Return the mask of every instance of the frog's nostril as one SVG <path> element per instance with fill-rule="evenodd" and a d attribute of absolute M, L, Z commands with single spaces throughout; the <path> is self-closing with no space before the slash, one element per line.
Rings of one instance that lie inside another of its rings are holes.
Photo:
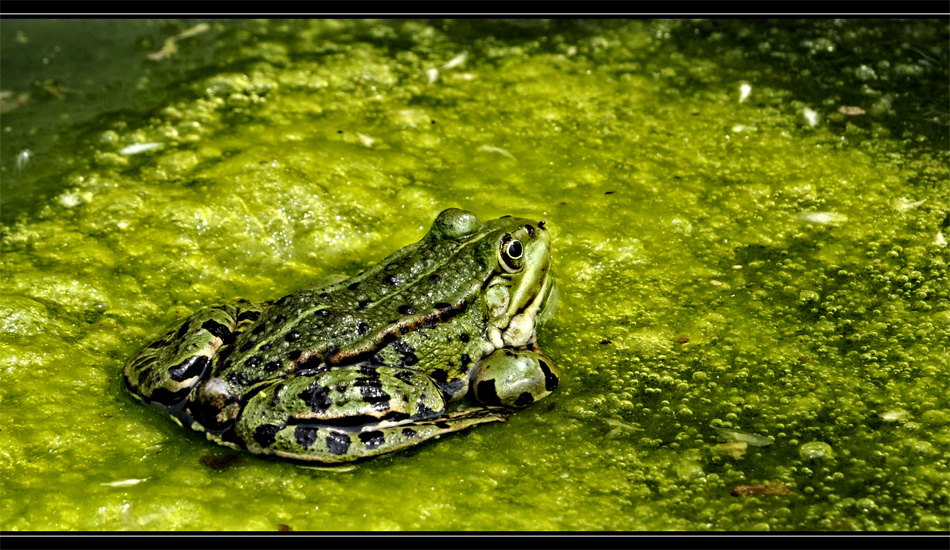
<path fill-rule="evenodd" d="M 545 226 L 546 222 L 546 220 L 542 220 L 538 222 L 538 227 L 543 230 L 546 230 Z"/>

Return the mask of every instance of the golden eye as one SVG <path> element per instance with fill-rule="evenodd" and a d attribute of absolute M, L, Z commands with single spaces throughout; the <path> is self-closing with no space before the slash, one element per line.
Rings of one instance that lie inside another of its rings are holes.
<path fill-rule="evenodd" d="M 506 234 L 502 240 L 500 254 L 503 265 L 507 272 L 513 273 L 522 270 L 522 261 L 524 250 L 522 242 Z"/>

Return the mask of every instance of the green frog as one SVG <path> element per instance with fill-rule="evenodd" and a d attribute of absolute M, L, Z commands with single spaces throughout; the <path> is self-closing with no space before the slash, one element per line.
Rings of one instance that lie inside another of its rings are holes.
<path fill-rule="evenodd" d="M 134 396 L 167 411 L 180 423 L 225 446 L 293 461 L 338 464 L 403 450 L 438 436 L 488 422 L 505 421 L 505 412 L 526 407 L 550 394 L 557 387 L 560 373 L 554 362 L 536 344 L 535 328 L 550 314 L 555 298 L 549 235 L 544 222 L 507 216 L 484 223 L 469 211 L 450 209 L 441 212 L 423 239 L 398 251 L 353 278 L 341 278 L 261 304 L 240 300 L 199 311 L 133 357 L 124 367 L 125 383 Z M 468 396 L 480 404 L 472 407 L 448 406 Z"/>

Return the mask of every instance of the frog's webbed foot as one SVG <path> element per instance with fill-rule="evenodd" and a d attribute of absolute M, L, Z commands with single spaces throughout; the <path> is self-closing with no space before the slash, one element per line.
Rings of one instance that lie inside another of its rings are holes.
<path fill-rule="evenodd" d="M 181 324 L 135 355 L 124 367 L 123 374 L 127 385 L 134 395 L 167 408 L 172 408 L 186 398 L 193 387 L 208 374 L 212 356 L 223 346 L 232 343 L 238 334 L 253 323 L 261 313 L 261 306 L 242 299 L 234 302 L 201 310 L 184 320 Z"/>
<path fill-rule="evenodd" d="M 236 436 L 253 452 L 301 461 L 327 463 L 348 462 L 401 450 L 438 436 L 485 422 L 504 421 L 504 417 L 496 411 L 484 408 L 462 411 L 446 415 L 442 394 L 429 377 L 416 370 L 392 366 L 373 366 L 364 364 L 339 367 L 316 373 L 304 374 L 263 384 L 247 402 L 235 424 Z"/>
<path fill-rule="evenodd" d="M 512 349 L 498 349 L 481 360 L 474 373 L 470 384 L 477 400 L 486 405 L 523 408 L 550 394 L 558 386 L 560 373 L 555 363 L 535 343 Z"/>

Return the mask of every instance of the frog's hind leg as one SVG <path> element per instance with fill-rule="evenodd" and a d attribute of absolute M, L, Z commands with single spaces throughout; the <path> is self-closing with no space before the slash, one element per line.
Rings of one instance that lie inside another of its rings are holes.
<path fill-rule="evenodd" d="M 261 312 L 261 307 L 243 299 L 227 304 L 204 309 L 187 318 L 181 325 L 171 330 L 129 360 L 123 370 L 125 382 L 132 393 L 147 402 L 171 409 L 187 397 L 193 386 L 206 377 L 214 354 L 222 347 L 233 342 L 237 335 L 257 320 Z"/>
<path fill-rule="evenodd" d="M 267 383 L 249 399 L 236 424 L 237 435 L 251 451 L 293 460 L 331 464 L 353 461 L 402 450 L 433 438 L 485 422 L 506 421 L 503 415 L 489 408 L 479 408 L 446 415 L 442 395 L 429 377 L 413 369 L 391 366 L 371 366 L 365 364 L 334 368 L 318 373 L 298 375 L 286 380 Z"/>
<path fill-rule="evenodd" d="M 385 427 L 370 428 L 356 433 L 338 432 L 334 437 L 341 442 L 348 438 L 348 455 L 351 460 L 365 458 L 406 449 L 430 439 L 437 438 L 442 435 L 461 430 L 483 423 L 492 422 L 507 422 L 506 418 L 496 410 L 483 407 L 478 407 L 449 414 L 439 418 Z"/>
<path fill-rule="evenodd" d="M 341 463 L 355 461 L 404 450 L 439 436 L 468 428 L 481 423 L 506 421 L 505 417 L 492 409 L 480 407 L 475 409 L 458 412 L 436 419 L 400 424 L 368 426 L 360 430 L 348 430 L 344 428 L 302 424 L 287 427 L 275 434 L 275 438 L 293 437 L 293 448 L 275 451 L 271 454 L 297 461 L 329 463 Z"/>

